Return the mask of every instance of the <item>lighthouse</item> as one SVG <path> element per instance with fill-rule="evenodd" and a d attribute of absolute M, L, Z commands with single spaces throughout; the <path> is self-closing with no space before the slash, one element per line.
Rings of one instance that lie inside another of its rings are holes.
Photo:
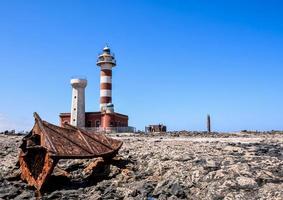
<path fill-rule="evenodd" d="M 101 70 L 100 73 L 100 108 L 101 112 L 114 112 L 114 107 L 112 103 L 112 68 L 116 66 L 116 61 L 114 56 L 115 55 L 111 53 L 109 46 L 105 46 L 101 54 L 99 54 L 97 62 L 97 66 L 99 66 Z"/>
<path fill-rule="evenodd" d="M 87 80 L 84 78 L 76 78 L 71 80 L 72 90 L 72 99 L 71 112 L 61 113 L 59 114 L 61 126 L 62 126 L 66 123 L 88 130 L 96 132 L 134 132 L 134 127 L 128 127 L 128 116 L 120 113 L 116 112 L 119 108 L 114 110 L 114 106 L 112 102 L 112 68 L 116 66 L 116 60 L 114 55 L 108 46 L 105 46 L 99 54 L 97 60 L 96 64 L 100 69 L 100 76 L 96 78 L 100 80 L 100 85 L 99 90 L 100 96 L 99 105 L 100 111 L 85 112 L 85 89 L 87 85 Z"/>

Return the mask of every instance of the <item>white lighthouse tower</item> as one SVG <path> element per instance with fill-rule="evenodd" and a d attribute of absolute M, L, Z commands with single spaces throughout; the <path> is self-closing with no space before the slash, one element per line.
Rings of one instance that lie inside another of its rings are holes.
<path fill-rule="evenodd" d="M 70 121 L 71 125 L 79 127 L 85 127 L 85 88 L 87 85 L 87 80 L 82 78 L 73 78 L 75 79 L 71 79 L 72 91 L 72 100 L 71 113 L 71 117 Z"/>
<path fill-rule="evenodd" d="M 111 52 L 109 47 L 105 46 L 102 53 L 98 56 L 97 65 L 101 68 L 100 77 L 100 108 L 103 113 L 103 111 L 110 112 L 114 112 L 114 107 L 112 103 L 112 68 L 116 66 L 116 61 L 114 56 Z"/>

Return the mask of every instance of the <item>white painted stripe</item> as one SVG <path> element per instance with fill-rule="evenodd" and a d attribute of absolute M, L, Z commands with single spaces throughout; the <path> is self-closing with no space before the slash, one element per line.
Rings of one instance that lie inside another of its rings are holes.
<path fill-rule="evenodd" d="M 110 64 L 106 64 L 106 63 L 102 65 L 101 68 L 102 69 L 106 69 L 111 70 L 112 69 L 112 65 Z"/>
<path fill-rule="evenodd" d="M 112 83 L 112 76 L 101 76 L 100 79 L 100 83 Z"/>
<path fill-rule="evenodd" d="M 111 90 L 106 90 L 102 89 L 104 90 L 100 90 L 100 97 L 111 97 L 112 95 L 111 94 Z"/>

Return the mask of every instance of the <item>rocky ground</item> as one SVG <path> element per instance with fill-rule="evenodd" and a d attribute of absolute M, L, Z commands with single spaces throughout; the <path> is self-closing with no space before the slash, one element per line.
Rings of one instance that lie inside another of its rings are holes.
<path fill-rule="evenodd" d="M 283 134 L 202 134 L 180 135 L 172 136 L 160 135 L 151 137 L 147 136 L 134 137 L 130 136 L 117 137 L 125 142 L 118 156 L 112 162 L 96 168 L 91 174 L 82 171 L 92 160 L 66 160 L 59 163 L 48 183 L 48 188 L 42 195 L 42 199 L 167 199 L 250 199 L 283 199 Z M 0 135 L 0 199 L 35 199 L 37 195 L 33 189 L 19 179 L 19 172 L 17 162 L 18 149 L 22 136 L 14 136 Z M 62 177 L 62 171 L 67 173 Z"/>

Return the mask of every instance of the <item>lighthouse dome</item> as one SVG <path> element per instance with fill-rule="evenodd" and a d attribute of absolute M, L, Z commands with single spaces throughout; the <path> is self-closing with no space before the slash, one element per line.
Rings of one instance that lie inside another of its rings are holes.
<path fill-rule="evenodd" d="M 103 52 L 110 53 L 110 49 L 107 45 L 103 48 Z"/>

